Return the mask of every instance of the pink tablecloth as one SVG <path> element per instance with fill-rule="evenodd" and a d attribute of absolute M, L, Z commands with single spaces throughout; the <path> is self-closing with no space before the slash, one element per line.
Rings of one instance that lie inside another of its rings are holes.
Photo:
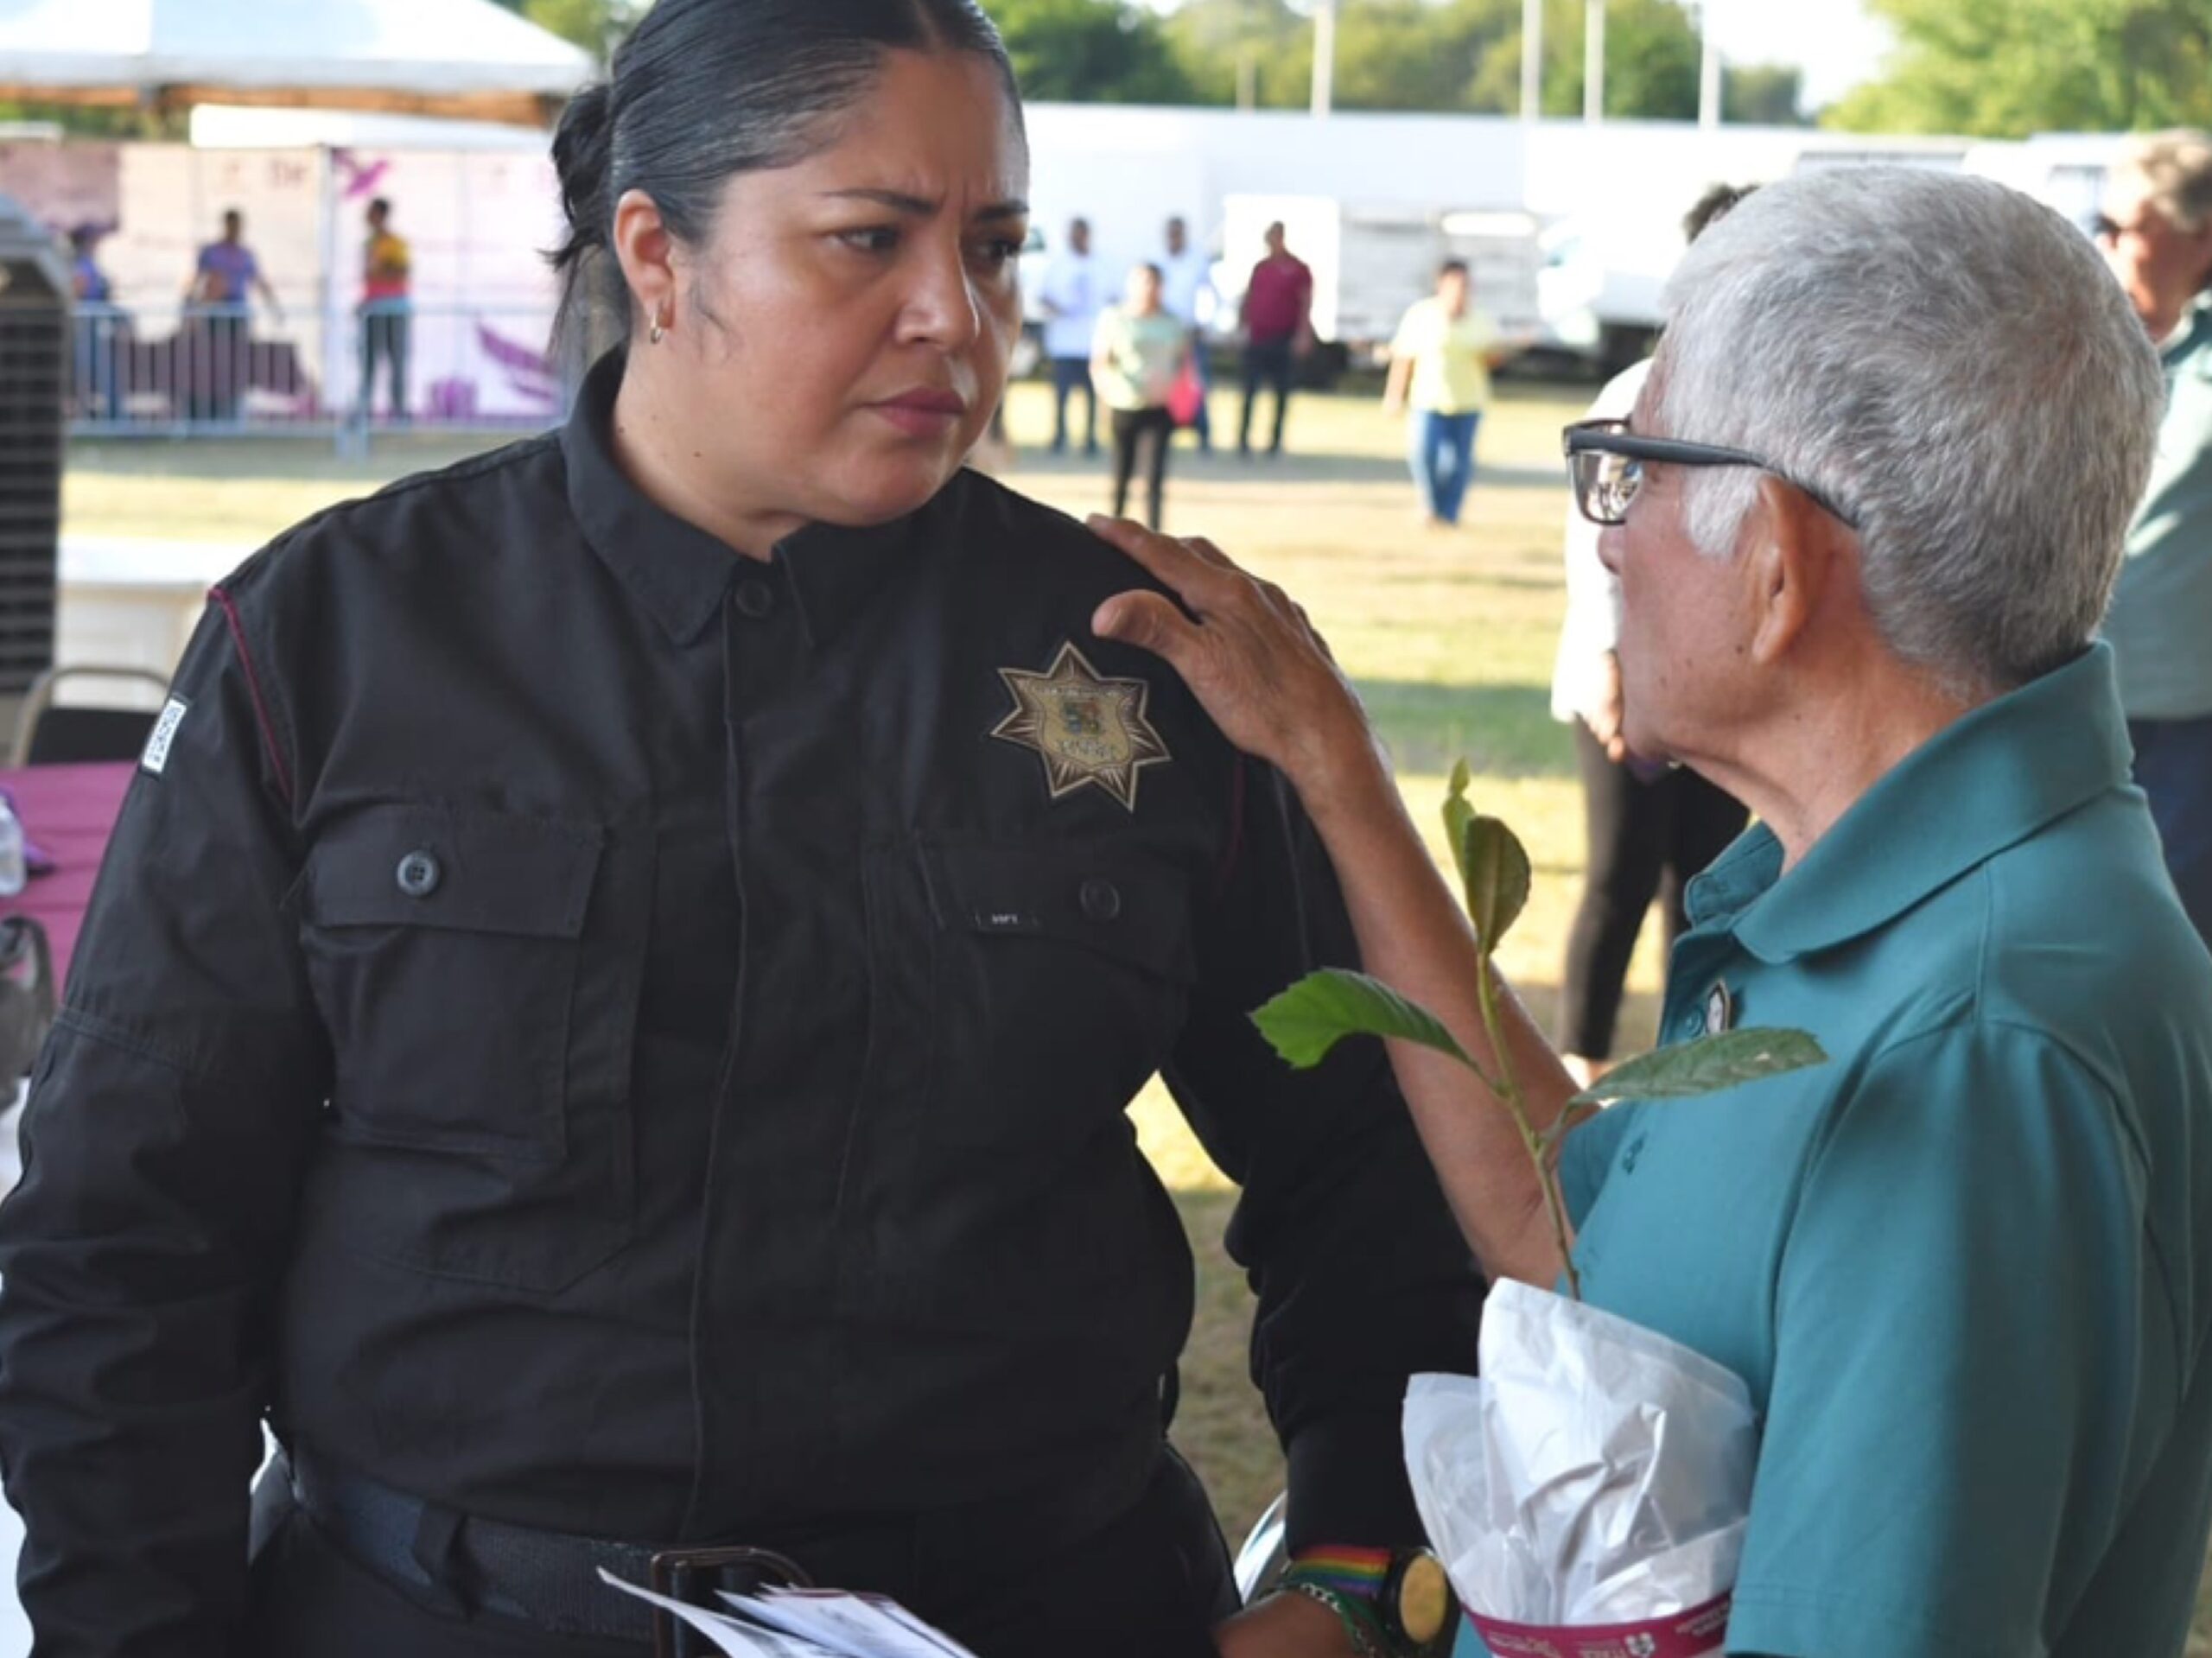
<path fill-rule="evenodd" d="M 53 873 L 32 878 L 22 894 L 0 900 L 0 911 L 28 914 L 45 925 L 53 948 L 57 981 L 63 984 L 103 854 L 137 764 L 128 761 L 0 769 L 0 785 L 9 791 L 29 841 L 55 861 Z"/>

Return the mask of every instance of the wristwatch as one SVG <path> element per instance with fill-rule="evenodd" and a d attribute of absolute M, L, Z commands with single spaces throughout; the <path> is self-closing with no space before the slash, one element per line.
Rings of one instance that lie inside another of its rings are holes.
<path fill-rule="evenodd" d="M 1421 1548 L 1394 1550 L 1376 1605 L 1376 1616 L 1394 1650 L 1410 1658 L 1438 1658 L 1449 1650 L 1454 1636 L 1453 1616 L 1457 1610 L 1456 1597 L 1440 1560 L 1433 1552 Z"/>
<path fill-rule="evenodd" d="M 1354 1651 L 1363 1658 L 1445 1658 L 1452 1646 L 1457 1600 L 1437 1556 L 1426 1548 L 1395 1549 L 1321 1549 L 1302 1554 L 1286 1568 L 1278 1587 L 1326 1605 L 1340 1619 Z"/>

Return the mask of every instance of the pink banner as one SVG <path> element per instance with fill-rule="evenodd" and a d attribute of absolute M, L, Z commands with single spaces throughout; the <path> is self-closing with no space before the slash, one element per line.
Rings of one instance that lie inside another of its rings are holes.
<path fill-rule="evenodd" d="M 1725 1596 L 1688 1611 L 1644 1623 L 1574 1628 L 1551 1628 L 1510 1623 L 1467 1611 L 1466 1616 L 1494 1658 L 1703 1658 L 1723 1651 L 1732 1597 Z"/>

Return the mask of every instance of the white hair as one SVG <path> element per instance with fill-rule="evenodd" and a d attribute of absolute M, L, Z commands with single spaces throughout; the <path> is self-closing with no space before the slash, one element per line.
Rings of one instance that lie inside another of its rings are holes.
<path fill-rule="evenodd" d="M 2141 187 L 2144 200 L 2184 234 L 2194 234 L 2212 220 L 2212 136 L 2195 129 L 2175 129 L 2134 137 L 2110 170 L 2114 178 L 2133 178 Z"/>
<path fill-rule="evenodd" d="M 2166 397 L 2162 368 L 2141 322 L 2088 239 L 2050 209 L 1993 181 L 1918 170 L 1874 167 L 1821 169 L 1764 187 L 1697 241 L 1675 275 L 1652 391 L 1665 435 L 1743 448 L 1823 495 L 1857 524 L 1867 607 L 1889 648 L 1949 687 L 1989 694 L 2016 687 L 2075 656 L 2099 626 L 2118 570 L 2124 536 L 2146 482 Z M 1689 534 L 1703 552 L 1721 556 L 1733 550 L 1761 475 L 1746 468 L 1693 471 L 1686 495 Z"/>

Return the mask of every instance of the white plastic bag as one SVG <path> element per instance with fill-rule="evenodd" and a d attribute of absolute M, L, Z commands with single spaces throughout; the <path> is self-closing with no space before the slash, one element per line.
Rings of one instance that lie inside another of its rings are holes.
<path fill-rule="evenodd" d="M 1414 1492 L 1429 1534 L 1472 1621 L 1497 1658 L 1692 1658 L 1724 1651 L 1727 1598 L 1740 1560 L 1757 1451 L 1755 1417 L 1745 1383 L 1723 1366 L 1631 1322 L 1533 1286 L 1504 1280 L 1491 1286 L 1484 1311 L 1478 1377 L 1425 1375 L 1412 1379 L 1404 1408 L 1404 1450 Z"/>

